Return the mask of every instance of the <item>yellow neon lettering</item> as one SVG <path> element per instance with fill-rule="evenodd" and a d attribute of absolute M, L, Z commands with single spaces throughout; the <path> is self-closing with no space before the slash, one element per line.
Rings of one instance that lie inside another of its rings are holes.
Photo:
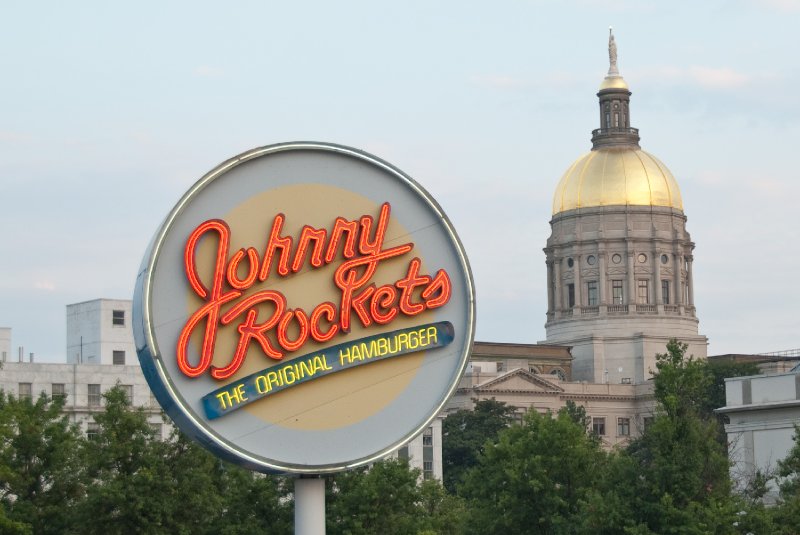
<path fill-rule="evenodd" d="M 265 376 L 261 375 L 255 379 L 255 385 L 256 389 L 259 394 L 265 394 L 271 390 L 271 386 L 267 382 Z"/>
<path fill-rule="evenodd" d="M 348 361 L 348 363 L 352 363 L 352 358 L 351 353 L 349 348 L 341 350 L 340 351 L 340 363 L 343 367 L 346 364 L 344 363 L 345 357 Z"/>

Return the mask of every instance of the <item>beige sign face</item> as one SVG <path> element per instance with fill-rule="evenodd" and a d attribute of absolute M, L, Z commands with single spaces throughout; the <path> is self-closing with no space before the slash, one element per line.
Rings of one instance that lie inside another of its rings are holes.
<path fill-rule="evenodd" d="M 256 149 L 229 160 L 200 180 L 175 207 L 156 235 L 138 277 L 135 304 L 136 340 L 145 375 L 164 408 L 183 430 L 220 455 L 259 470 L 304 473 L 323 473 L 367 463 L 397 448 L 428 425 L 456 387 L 466 365 L 474 330 L 474 291 L 466 256 L 443 211 L 417 183 L 385 162 L 355 149 L 319 143 L 291 143 Z"/>

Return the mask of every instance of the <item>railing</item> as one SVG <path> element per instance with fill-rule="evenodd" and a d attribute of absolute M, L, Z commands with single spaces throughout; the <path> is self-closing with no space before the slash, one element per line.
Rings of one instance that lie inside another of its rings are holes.
<path fill-rule="evenodd" d="M 599 306 L 576 306 L 572 308 L 566 308 L 556 312 L 547 312 L 547 322 L 570 318 L 577 316 L 622 315 L 635 314 L 659 314 L 659 306 L 652 304 L 636 304 L 632 305 L 622 304 L 610 304 L 603 307 Z M 695 307 L 686 305 L 663 305 L 663 313 L 673 315 L 695 317 Z M 601 315 L 601 308 L 605 309 Z"/>
<path fill-rule="evenodd" d="M 594 129 L 592 132 L 592 137 L 605 136 L 624 134 L 629 134 L 638 135 L 639 133 L 637 128 L 627 127 L 614 127 L 610 128 L 604 128 Z"/>

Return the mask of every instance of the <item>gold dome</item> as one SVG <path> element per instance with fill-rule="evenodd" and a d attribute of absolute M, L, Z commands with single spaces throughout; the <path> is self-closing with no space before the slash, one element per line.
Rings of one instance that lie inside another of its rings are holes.
<path fill-rule="evenodd" d="M 629 86 L 621 76 L 617 75 L 609 75 L 604 78 L 599 88 L 600 91 L 608 89 L 622 89 L 629 90 Z"/>
<path fill-rule="evenodd" d="M 682 199 L 677 182 L 665 165 L 652 155 L 640 149 L 628 148 L 610 148 L 592 151 L 578 158 L 569 168 L 561 179 L 556 189 L 553 202 L 553 214 L 577 208 L 618 205 L 662 206 L 683 210 Z"/>

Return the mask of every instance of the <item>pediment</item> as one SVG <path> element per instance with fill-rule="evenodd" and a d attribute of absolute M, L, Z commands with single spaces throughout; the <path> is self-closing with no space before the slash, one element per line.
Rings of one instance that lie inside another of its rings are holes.
<path fill-rule="evenodd" d="M 524 369 L 516 369 L 508 372 L 485 383 L 475 386 L 475 390 L 485 393 L 496 392 L 506 392 L 510 391 L 519 392 L 545 392 L 556 393 L 565 391 L 560 386 L 543 378 L 541 375 L 534 374 Z"/>

